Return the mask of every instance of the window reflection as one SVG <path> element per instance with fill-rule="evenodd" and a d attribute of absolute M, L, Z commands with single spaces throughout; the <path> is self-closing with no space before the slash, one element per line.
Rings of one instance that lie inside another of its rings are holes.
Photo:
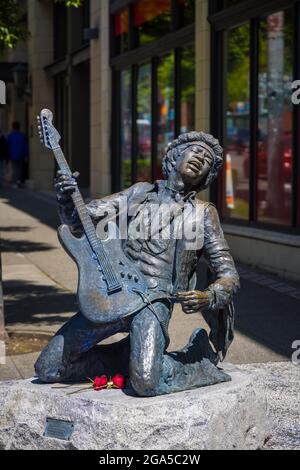
<path fill-rule="evenodd" d="M 149 63 L 143 65 L 138 68 L 137 101 L 137 144 L 138 148 L 137 153 L 137 181 L 151 181 L 152 177 L 151 164 L 151 123 L 152 119 L 151 114 L 151 64 Z"/>
<path fill-rule="evenodd" d="M 226 62 L 227 71 L 226 80 L 226 105 L 227 109 L 226 114 L 226 143 L 224 157 L 226 160 L 224 175 L 225 179 L 223 201 L 223 211 L 224 215 L 241 219 L 248 219 L 249 215 L 249 153 L 250 131 L 250 114 L 249 110 L 250 88 L 249 80 L 250 62 L 249 56 L 250 52 L 250 30 L 248 22 L 228 32 L 228 50 Z"/>
<path fill-rule="evenodd" d="M 170 32 L 171 24 L 171 0 L 141 0 L 134 4 L 134 25 L 136 30 L 137 44 L 139 46 L 146 44 L 155 40 Z"/>
<path fill-rule="evenodd" d="M 162 178 L 161 169 L 161 162 L 165 152 L 168 142 L 174 139 L 175 123 L 174 91 L 174 54 L 172 53 L 160 59 L 158 69 L 158 152 L 157 161 L 156 178 Z"/>
<path fill-rule="evenodd" d="M 176 0 L 179 5 L 179 13 L 180 27 L 185 26 L 194 22 L 195 18 L 195 0 Z"/>
<path fill-rule="evenodd" d="M 258 220 L 263 221 L 284 224 L 291 224 L 292 150 L 292 120 L 291 83 L 293 79 L 293 27 L 291 10 L 275 13 L 262 20 L 260 26 L 259 99 L 259 125 L 258 160 L 257 164 L 258 170 Z"/>
<path fill-rule="evenodd" d="M 115 22 L 114 29 L 116 49 L 116 53 L 120 54 L 127 51 L 129 48 L 129 16 L 127 9 L 115 15 L 114 22 Z"/>
<path fill-rule="evenodd" d="M 181 133 L 189 132 L 195 129 L 195 47 L 191 46 L 182 50 L 181 55 L 181 124 Z"/>
<path fill-rule="evenodd" d="M 131 114 L 132 110 L 131 105 L 131 75 L 130 70 L 123 70 L 121 73 L 121 97 L 120 104 L 121 102 L 120 110 L 121 114 L 120 119 L 120 141 L 121 163 L 121 182 L 122 188 L 126 188 L 130 186 L 132 182 L 131 157 L 132 139 L 132 121 Z"/>

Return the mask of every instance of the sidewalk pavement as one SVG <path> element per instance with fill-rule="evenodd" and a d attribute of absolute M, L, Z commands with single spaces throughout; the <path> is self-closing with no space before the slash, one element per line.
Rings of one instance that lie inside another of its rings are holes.
<path fill-rule="evenodd" d="M 59 224 L 54 195 L 50 193 L 40 193 L 27 190 L 4 189 L 0 191 L 0 235 L 3 270 L 6 327 L 9 332 L 22 333 L 54 334 L 62 324 L 77 311 L 76 300 L 77 271 L 75 265 L 61 247 L 58 241 L 56 231 Z M 236 338 L 225 361 L 236 363 L 252 363 L 289 361 L 293 352 L 292 343 L 300 337 L 300 285 L 252 269 L 245 266 L 238 266 L 241 276 L 241 289 L 236 299 Z M 174 312 L 170 326 L 171 350 L 183 347 L 194 329 L 206 325 L 199 314 L 185 315 L 178 306 Z M 33 375 L 33 365 L 38 353 L 8 357 L 6 366 L 0 364 L 0 380 L 26 378 Z M 114 339 L 119 339 L 124 335 L 120 334 Z"/>

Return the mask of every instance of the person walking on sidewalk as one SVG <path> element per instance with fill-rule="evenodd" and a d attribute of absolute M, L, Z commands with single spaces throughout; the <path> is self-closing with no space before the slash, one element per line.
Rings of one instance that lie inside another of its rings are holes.
<path fill-rule="evenodd" d="M 3 185 L 4 179 L 5 165 L 8 161 L 8 147 L 6 139 L 1 130 L 0 131 L 0 189 Z"/>
<path fill-rule="evenodd" d="M 12 164 L 12 173 L 13 171 L 12 179 L 12 183 L 14 188 L 20 187 L 22 179 L 22 172 L 24 161 L 28 160 L 29 154 L 27 137 L 20 131 L 20 122 L 14 122 L 12 125 L 12 131 L 7 138 L 9 150 L 9 157 Z"/>

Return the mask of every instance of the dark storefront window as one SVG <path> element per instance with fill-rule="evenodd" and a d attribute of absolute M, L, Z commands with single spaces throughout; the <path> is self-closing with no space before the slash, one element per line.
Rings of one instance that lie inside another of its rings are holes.
<path fill-rule="evenodd" d="M 245 0 L 224 0 L 224 8 L 226 8 L 234 6 L 240 3 Z"/>
<path fill-rule="evenodd" d="M 114 21 L 114 26 L 115 44 L 116 52 L 119 54 L 126 52 L 129 48 L 129 16 L 127 8 L 116 15 L 115 14 Z"/>
<path fill-rule="evenodd" d="M 260 22 L 259 78 L 259 120 L 258 125 L 259 145 L 257 170 L 258 184 L 257 206 L 258 220 L 263 221 L 291 225 L 292 163 L 292 145 L 293 141 L 291 89 L 291 84 L 293 80 L 293 33 L 292 12 L 289 10 L 285 12 L 281 11 L 271 15 Z"/>
<path fill-rule="evenodd" d="M 157 136 L 158 144 L 158 152 L 156 177 L 161 177 L 161 162 L 164 155 L 167 144 L 174 139 L 175 131 L 174 86 L 174 53 L 173 53 L 161 58 L 159 63 L 158 70 L 158 138 Z"/>
<path fill-rule="evenodd" d="M 90 41 L 87 39 L 85 39 L 84 35 L 84 31 L 85 29 L 90 27 L 90 0 L 85 0 L 82 5 L 82 43 L 84 44 L 86 44 Z"/>
<path fill-rule="evenodd" d="M 54 36 L 54 60 L 58 60 L 64 58 L 67 53 L 67 30 L 68 32 L 67 23 L 67 10 L 65 5 L 58 4 L 54 4 L 53 18 Z"/>
<path fill-rule="evenodd" d="M 249 219 L 249 186 L 250 124 L 250 60 L 249 56 L 250 50 L 250 31 L 249 22 L 229 31 L 227 37 L 227 57 L 226 64 L 227 68 L 225 89 L 226 97 L 226 118 L 224 146 L 225 169 L 224 174 L 225 179 L 224 183 L 223 208 L 224 215 L 236 218 L 245 219 Z"/>
<path fill-rule="evenodd" d="M 151 125 L 152 121 L 151 98 L 151 62 L 138 67 L 137 92 L 137 147 L 137 181 L 150 181 L 152 173 L 151 162 Z"/>
<path fill-rule="evenodd" d="M 63 59 L 71 52 L 73 52 L 89 44 L 89 39 L 86 39 L 84 33 L 85 29 L 90 27 L 90 0 L 85 0 L 79 8 L 66 8 L 66 4 L 54 3 L 53 8 L 53 26 L 54 52 L 53 57 L 55 62 L 56 61 Z"/>
<path fill-rule="evenodd" d="M 244 10 L 242 2 L 240 10 L 235 9 L 234 17 L 228 10 L 228 15 L 211 15 L 210 20 L 213 25 L 215 33 L 214 50 L 215 56 L 220 58 L 214 67 L 212 77 L 213 88 L 212 101 L 214 118 L 211 122 L 212 130 L 220 139 L 223 144 L 226 163 L 223 172 L 223 183 L 215 187 L 216 200 L 222 209 L 223 219 L 237 223 L 249 223 L 253 226 L 286 231 L 299 229 L 300 182 L 298 174 L 300 135 L 298 131 L 300 120 L 300 107 L 292 104 L 292 82 L 300 77 L 299 42 L 295 18 L 300 18 L 300 1 L 286 1 L 284 10 L 277 10 L 269 2 L 262 0 L 260 5 L 253 1 L 247 0 L 248 10 Z M 224 2 L 223 6 L 233 6 L 231 2 Z M 223 88 L 220 84 L 220 76 L 223 76 Z"/>
<path fill-rule="evenodd" d="M 180 133 L 183 133 L 191 131 L 195 129 L 195 49 L 194 45 L 181 49 L 181 107 L 180 112 L 181 114 Z"/>
<path fill-rule="evenodd" d="M 171 31 L 171 0 L 141 0 L 134 4 L 134 26 L 136 30 L 137 46 L 142 46 L 159 38 Z"/>
<path fill-rule="evenodd" d="M 195 0 L 177 0 L 177 1 L 179 5 L 179 21 L 181 26 L 184 26 L 193 23 L 195 19 Z"/>
<path fill-rule="evenodd" d="M 141 0 L 134 3 L 129 2 L 128 8 L 113 13 L 113 22 L 112 67 L 114 71 L 114 121 L 118 124 L 114 127 L 113 144 L 113 153 L 114 171 L 113 186 L 116 191 L 139 181 L 151 181 L 162 178 L 161 164 L 167 144 L 180 133 L 195 129 L 195 68 L 194 25 L 192 19 L 194 1 L 152 1 Z M 160 39 L 166 35 L 168 43 L 162 45 Z M 178 19 L 181 11 L 182 17 L 180 23 Z M 118 42 L 116 47 L 116 37 Z"/>
<path fill-rule="evenodd" d="M 214 3 L 214 12 L 217 12 L 237 5 L 245 1 L 246 0 L 212 0 L 212 3 Z"/>
<path fill-rule="evenodd" d="M 121 160 L 121 180 L 122 188 L 126 188 L 131 185 L 132 173 L 132 161 L 131 157 L 132 143 L 132 138 L 131 131 L 132 127 L 131 106 L 131 75 L 130 70 L 124 70 L 121 72 L 120 89 L 121 93 L 120 108 L 120 138 Z"/>

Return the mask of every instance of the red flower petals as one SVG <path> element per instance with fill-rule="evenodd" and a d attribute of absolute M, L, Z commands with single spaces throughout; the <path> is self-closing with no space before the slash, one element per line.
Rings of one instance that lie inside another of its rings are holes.
<path fill-rule="evenodd" d="M 102 377 L 95 377 L 94 381 L 93 382 L 93 387 L 95 391 L 98 391 L 102 389 L 107 387 L 108 382 L 108 378 L 104 375 L 100 376 Z"/>
<path fill-rule="evenodd" d="M 113 377 L 112 377 L 111 381 L 112 381 L 115 388 L 124 389 L 126 386 L 126 379 L 120 374 L 118 374 Z"/>
<path fill-rule="evenodd" d="M 106 375 L 103 375 L 99 377 L 95 377 L 94 380 L 90 380 L 92 383 L 95 391 L 99 391 L 103 389 L 109 389 L 113 388 L 120 389 L 124 389 L 126 386 L 126 378 L 124 377 L 120 374 L 116 374 L 116 375 L 109 379 Z"/>

